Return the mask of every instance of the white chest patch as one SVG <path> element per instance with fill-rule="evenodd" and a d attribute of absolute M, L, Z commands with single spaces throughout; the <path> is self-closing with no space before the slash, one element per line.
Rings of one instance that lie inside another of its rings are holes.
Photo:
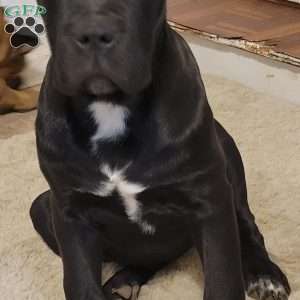
<path fill-rule="evenodd" d="M 155 229 L 153 226 L 142 220 L 142 206 L 136 198 L 137 195 L 145 190 L 147 188 L 139 184 L 127 181 L 124 174 L 126 170 L 126 168 L 119 170 L 112 170 L 106 163 L 101 167 L 101 171 L 108 179 L 107 181 L 103 182 L 97 190 L 92 193 L 102 197 L 107 197 L 111 195 L 114 191 L 118 192 L 122 199 L 126 214 L 127 214 L 129 219 L 133 222 L 138 223 L 141 227 L 144 233 L 151 234 L 155 234 Z"/>
<path fill-rule="evenodd" d="M 96 142 L 100 140 L 107 140 L 111 139 L 112 140 L 116 139 L 124 134 L 126 130 L 126 122 L 129 112 L 127 108 L 123 106 L 110 103 L 100 102 L 98 103 L 96 102 L 89 105 L 88 109 L 91 113 L 94 120 L 97 126 L 97 130 L 92 138 L 92 142 Z"/>

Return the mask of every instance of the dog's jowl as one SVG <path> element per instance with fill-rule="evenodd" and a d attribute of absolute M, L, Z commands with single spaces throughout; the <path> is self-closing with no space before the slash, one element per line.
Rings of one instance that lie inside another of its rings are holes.
<path fill-rule="evenodd" d="M 45 19 L 52 55 L 49 62 L 42 89 L 36 126 L 38 153 L 41 169 L 51 189 L 40 196 L 32 204 L 31 215 L 35 228 L 50 248 L 62 258 L 66 300 L 136 299 L 142 286 L 162 268 L 182 255 L 190 248 L 196 247 L 202 260 L 205 278 L 204 300 L 244 300 L 246 291 L 253 298 L 281 300 L 287 299 L 290 292 L 288 281 L 278 266 L 271 261 L 265 247 L 264 241 L 248 205 L 244 170 L 239 152 L 232 138 L 213 117 L 195 59 L 185 41 L 168 26 L 166 19 L 166 4 L 164 0 L 99 1 L 62 0 L 58 1 L 40 0 L 39 4 L 44 5 L 48 12 Z M 100 273 L 102 262 L 113 261 L 123 267 L 102 287 Z"/>

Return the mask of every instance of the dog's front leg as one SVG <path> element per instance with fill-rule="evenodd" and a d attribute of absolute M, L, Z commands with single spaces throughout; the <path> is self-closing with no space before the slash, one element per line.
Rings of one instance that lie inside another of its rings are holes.
<path fill-rule="evenodd" d="M 244 287 L 242 274 L 241 257 L 238 233 L 231 188 L 225 179 L 217 183 L 207 183 L 203 190 L 198 193 L 208 206 L 208 215 L 201 216 L 201 211 L 194 213 L 193 235 L 195 244 L 202 259 L 204 272 L 205 284 L 204 300 L 241 300 L 245 299 Z"/>
<path fill-rule="evenodd" d="M 56 238 L 57 240 L 60 254 L 63 263 L 64 279 L 64 285 L 65 295 L 67 300 L 104 300 L 105 298 L 101 286 L 101 271 L 102 255 L 101 242 L 99 233 L 86 223 L 67 213 L 54 203 L 53 208 L 53 220 Z"/>

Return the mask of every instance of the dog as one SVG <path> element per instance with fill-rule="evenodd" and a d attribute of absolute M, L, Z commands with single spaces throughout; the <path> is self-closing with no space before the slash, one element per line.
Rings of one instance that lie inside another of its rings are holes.
<path fill-rule="evenodd" d="M 4 30 L 6 23 L 4 16 L 4 9 L 0 6 L 0 113 L 6 113 L 12 111 L 27 111 L 36 108 L 38 97 L 38 91 L 32 88 L 30 88 L 23 90 L 18 90 L 22 82 L 20 75 L 20 73 L 25 67 L 25 56 L 31 49 L 27 47 L 13 48 L 10 44 L 10 36 Z"/>
<path fill-rule="evenodd" d="M 37 145 L 40 167 L 51 188 L 34 200 L 30 212 L 34 227 L 48 246 L 62 259 L 64 276 L 64 291 L 67 300 L 137 299 L 141 287 L 161 269 L 181 256 L 192 247 L 196 247 L 203 264 L 205 283 L 204 300 L 244 300 L 246 291 L 256 299 L 286 300 L 291 292 L 287 278 L 276 264 L 272 262 L 267 252 L 263 238 L 248 205 L 245 176 L 241 156 L 233 139 L 215 119 L 208 103 L 204 87 L 197 64 L 188 45 L 167 23 L 165 0 L 99 1 L 62 0 L 58 1 L 39 0 L 39 4 L 47 8 L 45 19 L 52 55 L 49 62 L 41 91 L 36 126 Z M 123 268 L 101 286 L 101 266 L 103 262 L 115 262 Z"/>

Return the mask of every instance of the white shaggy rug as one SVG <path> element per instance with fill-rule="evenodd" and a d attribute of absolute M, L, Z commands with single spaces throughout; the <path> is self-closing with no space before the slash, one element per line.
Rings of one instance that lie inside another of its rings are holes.
<path fill-rule="evenodd" d="M 250 204 L 256 215 L 259 224 L 265 236 L 267 245 L 275 261 L 279 263 L 287 273 L 293 290 L 292 300 L 300 300 L 300 107 L 259 94 L 240 85 L 220 78 L 206 76 L 209 97 L 216 116 L 235 137 L 245 161 L 248 183 Z M 45 190 L 47 186 L 39 171 L 36 156 L 34 134 L 28 133 L 0 141 L 0 298 L 4 300 L 63 300 L 61 261 L 47 249 L 32 228 L 28 213 L 31 202 L 37 195 Z M 155 277 L 147 286 L 143 287 L 140 298 L 142 300 L 158 299 L 187 300 L 202 299 L 202 279 L 199 260 L 195 254 L 191 252 Z"/>

